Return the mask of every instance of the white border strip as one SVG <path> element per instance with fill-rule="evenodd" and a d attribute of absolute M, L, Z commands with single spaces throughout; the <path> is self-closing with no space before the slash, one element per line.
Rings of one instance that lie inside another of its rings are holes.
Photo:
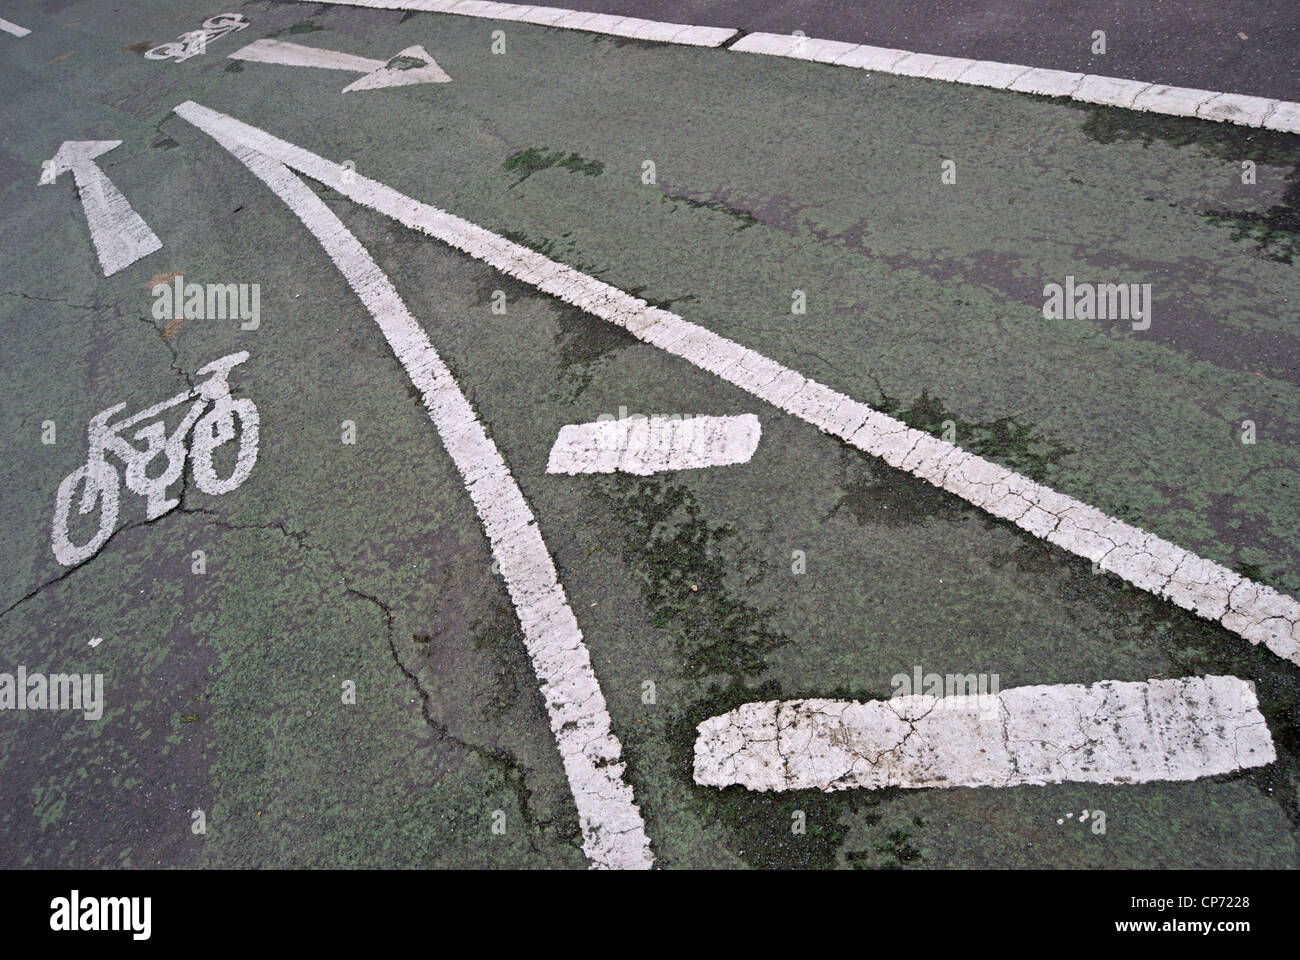
<path fill-rule="evenodd" d="M 213 137 L 283 200 L 320 243 L 374 318 L 420 395 L 441 440 L 463 478 L 515 607 L 579 814 L 584 850 L 594 866 L 610 868 L 650 868 L 654 862 L 640 812 L 625 779 L 620 743 L 611 731 L 609 714 L 580 631 L 532 513 L 498 451 L 451 374 L 387 277 L 360 243 L 319 197 L 285 166 L 284 150 L 264 151 L 260 139 L 248 135 L 252 128 L 191 101 L 174 108 L 176 113 Z"/>
<path fill-rule="evenodd" d="M 1159 781 L 1189 781 L 1269 764 L 1277 760 L 1273 740 L 1250 683 L 1230 675 L 1130 682 L 1105 681 L 1088 686 L 1073 684 L 1024 686 L 994 694 L 941 697 L 914 695 L 864 702 L 819 699 L 749 703 L 700 723 L 694 751 L 694 779 L 697 784 L 719 788 L 736 785 L 757 791 L 978 787 L 1003 787 L 1074 782 L 1118 785 Z"/>
<path fill-rule="evenodd" d="M 1300 134 L 1300 103 L 1171 86 L 1027 66 L 936 55 L 783 34 L 753 33 L 742 38 L 728 49 L 857 68 L 903 76 L 923 78 L 1073 99 L 1078 101 L 1175 116 L 1190 117 Z"/>
<path fill-rule="evenodd" d="M 0 31 L 7 32 L 17 37 L 23 37 L 30 34 L 30 30 L 20 26 L 0 17 Z"/>
<path fill-rule="evenodd" d="M 717 48 L 738 33 L 737 29 L 687 25 L 550 7 L 490 2 L 479 0 L 322 0 L 322 2 L 381 9 L 444 13 L 506 21 L 514 21 L 656 42 Z"/>
<path fill-rule="evenodd" d="M 1294 663 L 1300 664 L 1300 602 L 1030 479 L 894 419 L 739 344 L 476 225 L 248 125 L 188 102 L 184 107 L 209 113 L 246 143 L 360 203 L 447 244 L 550 295 L 563 300 L 717 376 L 844 441 L 1082 558 L 1138 587 L 1208 619 Z"/>

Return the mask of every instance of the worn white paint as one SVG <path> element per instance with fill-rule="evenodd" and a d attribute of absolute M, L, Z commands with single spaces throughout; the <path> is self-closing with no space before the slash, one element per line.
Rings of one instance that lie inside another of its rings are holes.
<path fill-rule="evenodd" d="M 116 527 L 123 476 L 109 458 L 114 456 L 124 464 L 126 488 L 146 498 L 146 519 L 153 520 L 178 507 L 181 500 L 167 497 L 168 488 L 180 480 L 188 457 L 197 489 L 211 495 L 222 495 L 239 487 L 248 477 L 257 460 L 260 418 L 255 404 L 247 398 L 232 399 L 227 378 L 234 367 L 248 359 L 248 351 L 239 351 L 202 366 L 195 375 L 209 378 L 191 389 L 115 422 L 110 421 L 127 406 L 122 402 L 97 413 L 88 424 L 88 461 L 63 479 L 57 490 L 51 533 L 52 551 L 60 564 L 73 565 L 89 559 L 101 548 Z M 82 545 L 73 544 L 69 527 L 73 498 L 80 490 L 77 511 L 81 517 L 98 511 L 95 533 Z M 215 448 L 231 440 L 237 442 L 236 463 L 229 477 L 218 477 L 213 461 Z M 169 435 L 163 418 L 166 412 L 189 401 L 193 403 Z"/>
<path fill-rule="evenodd" d="M 750 33 L 728 48 L 735 51 L 801 59 L 886 73 L 1069 98 L 1081 101 L 1176 116 L 1193 117 L 1300 134 L 1300 103 L 1266 98 L 1174 87 L 1152 83 L 1019 65 L 917 53 L 901 50 L 802 37 L 789 34 Z"/>
<path fill-rule="evenodd" d="M 31 31 L 7 20 L 0 18 L 0 30 L 11 34 L 17 37 L 23 37 L 28 35 Z"/>
<path fill-rule="evenodd" d="M 65 141 L 49 163 L 51 175 L 42 177 L 42 183 L 53 183 L 65 170 L 72 172 L 84 209 L 92 240 L 105 276 L 109 276 L 160 248 L 162 243 L 121 193 L 93 162 L 94 158 L 120 145 L 122 141 Z"/>
<path fill-rule="evenodd" d="M 261 63 L 311 67 L 363 73 L 367 74 L 345 87 L 342 92 L 427 83 L 451 82 L 450 78 L 420 44 L 408 47 L 386 62 L 343 52 L 319 48 L 273 39 L 260 39 L 230 54 L 228 58 Z M 425 66 L 400 69 L 388 65 L 400 56 L 424 60 Z"/>
<path fill-rule="evenodd" d="M 182 63 L 194 57 L 206 53 L 208 44 L 230 33 L 244 29 L 251 24 L 243 15 L 236 13 L 225 13 L 205 20 L 201 29 L 185 33 L 176 40 L 146 51 L 145 57 L 152 60 L 172 60 L 176 63 Z"/>
<path fill-rule="evenodd" d="M 661 22 L 632 17 L 594 13 L 554 7 L 488 2 L 476 0 L 333 0 L 339 3 L 361 7 L 443 13 L 505 21 L 510 21 L 674 44 L 714 47 L 720 46 L 737 33 L 736 29 Z"/>
<path fill-rule="evenodd" d="M 659 472 L 743 464 L 750 460 L 759 442 L 761 427 L 757 416 L 748 414 L 737 416 L 648 417 L 636 416 L 563 426 L 550 452 L 547 473 L 567 474 L 620 472 L 643 475 Z"/>
<path fill-rule="evenodd" d="M 698 724 L 694 766 L 695 783 L 716 787 L 739 785 L 758 791 L 955 787 L 1000 787 L 1070 782 L 1117 784 L 1191 780 L 1269 764 L 1276 760 L 1275 747 L 1251 686 L 1234 676 L 1210 676 L 1146 681 L 1026 686 L 991 694 L 937 698 L 918 694 L 865 702 L 814 699 L 749 703 Z"/>
<path fill-rule="evenodd" d="M 466 253 L 542 291 L 623 328 L 636 336 L 721 378 L 844 441 L 1082 558 L 1142 589 L 1165 598 L 1290 661 L 1300 664 L 1300 602 L 1001 466 L 913 428 L 739 344 L 516 243 L 237 120 L 206 111 L 246 142 L 356 201 Z M 207 111 L 193 103 L 184 108 Z"/>
<path fill-rule="evenodd" d="M 612 868 L 649 868 L 654 862 L 640 812 L 624 776 L 625 765 L 584 640 L 537 524 L 513 477 L 455 380 L 385 274 L 342 222 L 287 164 L 314 178 L 319 158 L 293 147 L 287 154 L 250 127 L 198 104 L 185 102 L 175 112 L 214 138 L 284 201 L 320 243 L 374 319 L 423 400 L 428 415 L 467 488 L 513 602 L 578 811 L 584 850 L 594 866 Z"/>

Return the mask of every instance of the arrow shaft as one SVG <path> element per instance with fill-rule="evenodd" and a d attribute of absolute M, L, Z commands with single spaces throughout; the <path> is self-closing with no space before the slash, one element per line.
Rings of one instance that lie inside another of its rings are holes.
<path fill-rule="evenodd" d="M 113 183 L 91 161 L 73 164 L 72 171 L 84 209 L 92 240 L 105 275 L 109 276 L 162 247 L 161 242 Z"/>
<path fill-rule="evenodd" d="M 383 67 L 385 62 L 341 52 L 305 46 L 289 42 L 270 39 L 260 39 L 230 54 L 228 58 L 257 62 L 322 68 L 364 73 L 368 73 Z"/>

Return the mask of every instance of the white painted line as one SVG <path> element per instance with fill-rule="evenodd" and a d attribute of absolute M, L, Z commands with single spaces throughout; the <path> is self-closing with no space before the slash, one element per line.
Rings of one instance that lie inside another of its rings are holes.
<path fill-rule="evenodd" d="M 420 44 L 408 47 L 388 61 L 375 60 L 337 51 L 318 48 L 272 39 L 260 39 L 230 54 L 228 58 L 256 62 L 360 72 L 366 74 L 343 89 L 344 93 L 354 91 L 426 83 L 451 82 L 450 78 Z M 401 69 L 390 65 L 397 58 L 414 58 L 425 62 L 424 66 Z"/>
<path fill-rule="evenodd" d="M 654 863 L 640 812 L 625 778 L 620 743 L 610 730 L 610 719 L 583 638 L 534 517 L 493 441 L 487 435 L 455 380 L 387 277 L 360 243 L 320 198 L 284 165 L 288 162 L 310 176 L 294 159 L 306 151 L 286 156 L 283 150 L 266 151 L 267 137 L 233 119 L 188 101 L 175 108 L 176 113 L 214 138 L 283 200 L 320 243 L 375 320 L 417 390 L 447 452 L 461 473 L 515 607 L 578 811 L 584 850 L 594 866 L 609 868 L 649 868 Z"/>
<path fill-rule="evenodd" d="M 637 416 L 562 427 L 549 455 L 547 472 L 555 474 L 606 473 L 620 472 L 643 475 L 659 472 L 743 464 L 750 460 L 759 442 L 761 430 L 758 418 L 751 414 L 737 416 L 651 417 Z"/>
<path fill-rule="evenodd" d="M 0 18 L 0 30 L 11 34 L 17 37 L 23 37 L 30 34 L 30 30 L 13 23 L 7 20 Z"/>
<path fill-rule="evenodd" d="M 1277 760 L 1272 738 L 1251 686 L 1235 676 L 1212 676 L 1133 682 L 1104 681 L 1087 687 L 1076 684 L 1025 686 L 993 694 L 943 697 L 915 695 L 865 702 L 816 699 L 749 703 L 699 724 L 694 763 L 694 782 L 713 787 L 739 785 L 758 791 L 973 787 L 1001 787 L 1075 782 L 1114 784 L 1191 780 L 1269 764 Z"/>
<path fill-rule="evenodd" d="M 94 158 L 120 145 L 122 141 L 65 141 L 56 154 L 47 164 L 41 180 L 43 184 L 53 183 L 62 172 L 71 170 L 83 205 L 92 240 L 105 276 L 110 276 L 160 248 L 162 243 L 119 191 L 94 163 Z"/>
<path fill-rule="evenodd" d="M 646 20 L 638 18 L 599 14 L 554 7 L 482 2 L 475 0 L 330 0 L 330 2 L 362 7 L 451 14 L 497 20 L 521 22 L 544 26 L 683 45 L 718 47 L 736 34 L 737 29 L 700 26 Z"/>
<path fill-rule="evenodd" d="M 88 642 L 88 646 L 95 648 L 103 642 L 103 637 L 97 637 L 91 638 Z"/>
<path fill-rule="evenodd" d="M 1178 116 L 1193 117 L 1300 134 L 1297 102 L 1174 87 L 1117 78 L 1087 75 L 988 61 L 979 61 L 800 37 L 789 34 L 750 33 L 731 46 L 729 50 L 824 62 L 899 75 L 1070 98 L 1081 101 Z"/>
<path fill-rule="evenodd" d="M 1300 663 L 1300 602 L 1021 475 L 900 422 L 711 331 L 447 212 L 411 198 L 387 186 L 248 125 L 218 114 L 244 141 L 358 202 L 432 237 L 700 367 L 828 433 L 1080 557 L 1086 558 L 1134 585 L 1208 619 L 1294 663 Z"/>

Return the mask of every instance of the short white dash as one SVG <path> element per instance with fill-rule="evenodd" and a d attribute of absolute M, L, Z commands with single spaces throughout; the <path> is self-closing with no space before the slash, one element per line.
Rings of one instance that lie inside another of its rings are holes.
<path fill-rule="evenodd" d="M 546 472 L 556 474 L 602 473 L 620 472 L 643 475 L 660 472 L 723 466 L 747 463 L 756 449 L 761 433 L 759 419 L 751 414 L 736 416 L 647 417 L 636 416 L 563 426 L 551 450 Z"/>

